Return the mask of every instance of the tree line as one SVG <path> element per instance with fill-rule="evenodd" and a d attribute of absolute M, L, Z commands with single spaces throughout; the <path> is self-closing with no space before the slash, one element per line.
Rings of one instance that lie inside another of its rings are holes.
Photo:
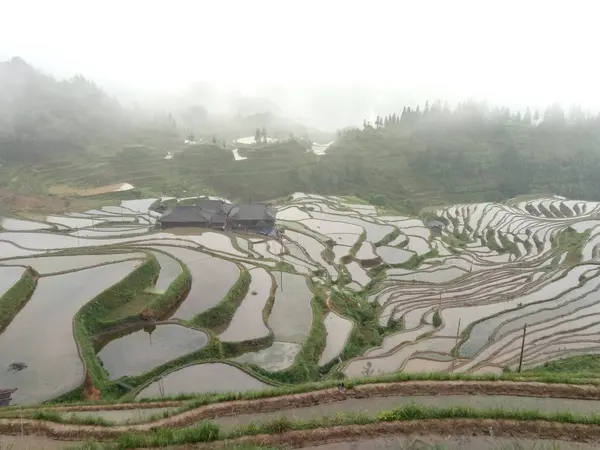
<path fill-rule="evenodd" d="M 435 124 L 443 121 L 464 122 L 483 122 L 495 124 L 532 125 L 569 125 L 600 124 L 600 113 L 593 113 L 589 111 L 585 111 L 579 106 L 573 106 L 567 112 L 559 103 L 551 104 L 542 114 L 537 110 L 532 111 L 528 106 L 524 112 L 518 111 L 513 111 L 509 108 L 500 106 L 490 108 L 485 102 L 467 101 L 459 103 L 454 109 L 450 109 L 447 102 L 436 101 L 432 105 L 427 101 L 422 109 L 419 104 L 414 108 L 405 105 L 400 113 L 393 112 L 383 116 L 377 115 L 373 122 L 367 119 L 363 120 L 362 129 L 392 127 L 407 124 Z"/>

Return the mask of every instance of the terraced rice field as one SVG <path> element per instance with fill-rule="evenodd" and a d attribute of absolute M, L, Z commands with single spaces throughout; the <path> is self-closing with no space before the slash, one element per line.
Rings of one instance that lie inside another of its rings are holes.
<path fill-rule="evenodd" d="M 527 368 L 572 355 L 599 352 L 600 314 L 600 204 L 552 197 L 523 201 L 454 205 L 442 208 L 432 214 L 446 226 L 433 232 L 421 218 L 379 214 L 375 207 L 340 198 L 298 193 L 278 209 L 278 224 L 286 229 L 280 242 L 263 236 L 216 232 L 200 229 L 159 230 L 156 224 L 159 214 L 150 209 L 157 199 L 127 200 L 120 205 L 39 220 L 0 218 L 0 366 L 0 388 L 17 388 L 13 403 L 30 404 L 72 393 L 89 373 L 100 391 L 139 396 L 174 395 L 180 393 L 222 391 L 232 384 L 238 389 L 256 389 L 287 374 L 285 380 L 313 381 L 319 367 L 353 376 L 399 371 L 497 372 L 518 367 L 524 326 L 527 326 L 522 366 Z M 379 340 L 368 344 L 360 337 L 379 325 Z"/>

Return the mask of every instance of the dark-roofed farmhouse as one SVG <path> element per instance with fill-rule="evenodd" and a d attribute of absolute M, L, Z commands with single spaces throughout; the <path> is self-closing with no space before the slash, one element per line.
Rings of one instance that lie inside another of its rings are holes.
<path fill-rule="evenodd" d="M 275 227 L 276 209 L 264 204 L 235 205 L 218 200 L 214 200 L 206 198 L 196 200 L 195 205 L 177 206 L 169 207 L 158 221 L 162 228 L 183 227 L 199 227 L 225 229 L 225 228 L 256 231 Z"/>
<path fill-rule="evenodd" d="M 203 198 L 197 200 L 194 205 L 174 206 L 168 208 L 159 220 L 160 223 L 163 228 L 182 227 L 200 227 L 221 228 L 225 227 L 227 215 L 233 206 L 220 200 L 214 200 Z"/>
<path fill-rule="evenodd" d="M 275 224 L 276 213 L 276 209 L 264 204 L 250 204 L 246 205 L 237 205 L 232 208 L 228 216 L 228 226 L 233 229 L 264 229 L 273 228 Z"/>

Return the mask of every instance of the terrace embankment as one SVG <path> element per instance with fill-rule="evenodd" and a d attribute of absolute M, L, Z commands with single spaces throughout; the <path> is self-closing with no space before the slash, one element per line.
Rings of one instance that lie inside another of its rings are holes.
<path fill-rule="evenodd" d="M 305 417 L 313 417 L 317 406 L 322 417 L 334 414 L 339 410 L 362 412 L 370 409 L 375 416 L 378 410 L 397 403 L 392 399 L 377 404 L 377 397 L 397 397 L 398 404 L 413 401 L 419 404 L 419 396 L 429 406 L 449 408 L 477 404 L 477 400 L 481 400 L 481 406 L 490 408 L 495 404 L 500 404 L 508 410 L 550 410 L 549 403 L 545 397 L 569 399 L 553 403 L 551 413 L 567 413 L 571 411 L 592 412 L 597 409 L 600 398 L 600 387 L 583 385 L 550 384 L 535 382 L 517 382 L 450 381 L 446 382 L 410 382 L 362 385 L 343 391 L 331 389 L 252 400 L 232 401 L 200 406 L 163 419 L 131 425 L 106 426 L 69 424 L 16 417 L 0 419 L 0 434 L 29 434 L 44 435 L 55 439 L 74 440 L 91 438 L 109 440 L 128 433 L 149 431 L 164 428 L 191 426 L 200 421 L 209 419 L 228 427 L 233 415 L 237 425 L 247 424 L 254 420 L 260 420 L 262 414 L 287 411 L 291 414 L 304 410 Z M 97 411 L 133 408 L 130 404 L 104 406 L 97 405 L 81 406 L 79 410 Z M 136 404 L 139 409 L 164 407 L 185 406 L 184 402 L 162 402 L 147 404 Z M 591 437 L 600 439 L 600 426 Z M 55 410 L 63 413 L 67 409 L 63 407 Z M 53 411 L 51 407 L 43 410 Z M 22 414 L 15 410 L 15 415 Z"/>

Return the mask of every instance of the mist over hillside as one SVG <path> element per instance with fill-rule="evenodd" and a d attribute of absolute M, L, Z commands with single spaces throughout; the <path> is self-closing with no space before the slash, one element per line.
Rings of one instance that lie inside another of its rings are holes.
<path fill-rule="evenodd" d="M 333 195 L 354 195 L 382 206 L 413 213 L 432 205 L 466 201 L 498 201 L 521 194 L 550 193 L 585 199 L 599 197 L 600 117 L 579 107 L 566 108 L 556 103 L 543 109 L 529 108 L 515 110 L 474 100 L 455 103 L 436 100 L 416 105 L 397 103 L 393 96 L 384 100 L 363 90 L 336 108 L 321 108 L 321 114 L 338 120 L 345 115 L 355 117 L 378 102 L 391 106 L 362 116 L 358 126 L 339 127 L 335 132 L 323 131 L 287 117 L 285 107 L 266 97 L 213 88 L 208 82 L 192 85 L 182 95 L 155 96 L 151 103 L 121 102 L 81 75 L 62 81 L 38 71 L 19 57 L 0 64 L 0 164 L 0 187 L 13 191 L 42 194 L 126 183 L 149 195 L 211 193 L 246 201 L 267 200 L 286 196 L 301 190 Z M 320 100 L 306 97 L 305 104 L 334 104 L 345 88 L 341 88 Z"/>
<path fill-rule="evenodd" d="M 268 127 L 271 134 L 287 138 L 290 133 L 308 137 L 312 130 L 318 138 L 319 131 L 309 129 L 298 123 L 281 116 L 281 111 L 276 104 L 266 98 L 250 98 L 234 92 L 222 92 L 209 85 L 200 83 L 190 86 L 188 90 L 178 95 L 147 95 L 139 97 L 135 92 L 129 95 L 110 95 L 93 81 L 79 75 L 63 80 L 59 80 L 35 68 L 19 57 L 0 63 L 0 159 L 5 162 L 16 161 L 20 162 L 49 160 L 56 156 L 83 154 L 87 152 L 115 153 L 124 145 L 147 145 L 168 151 L 176 149 L 190 133 L 209 138 L 215 135 L 228 141 L 242 136 L 253 135 L 256 128 Z"/>

